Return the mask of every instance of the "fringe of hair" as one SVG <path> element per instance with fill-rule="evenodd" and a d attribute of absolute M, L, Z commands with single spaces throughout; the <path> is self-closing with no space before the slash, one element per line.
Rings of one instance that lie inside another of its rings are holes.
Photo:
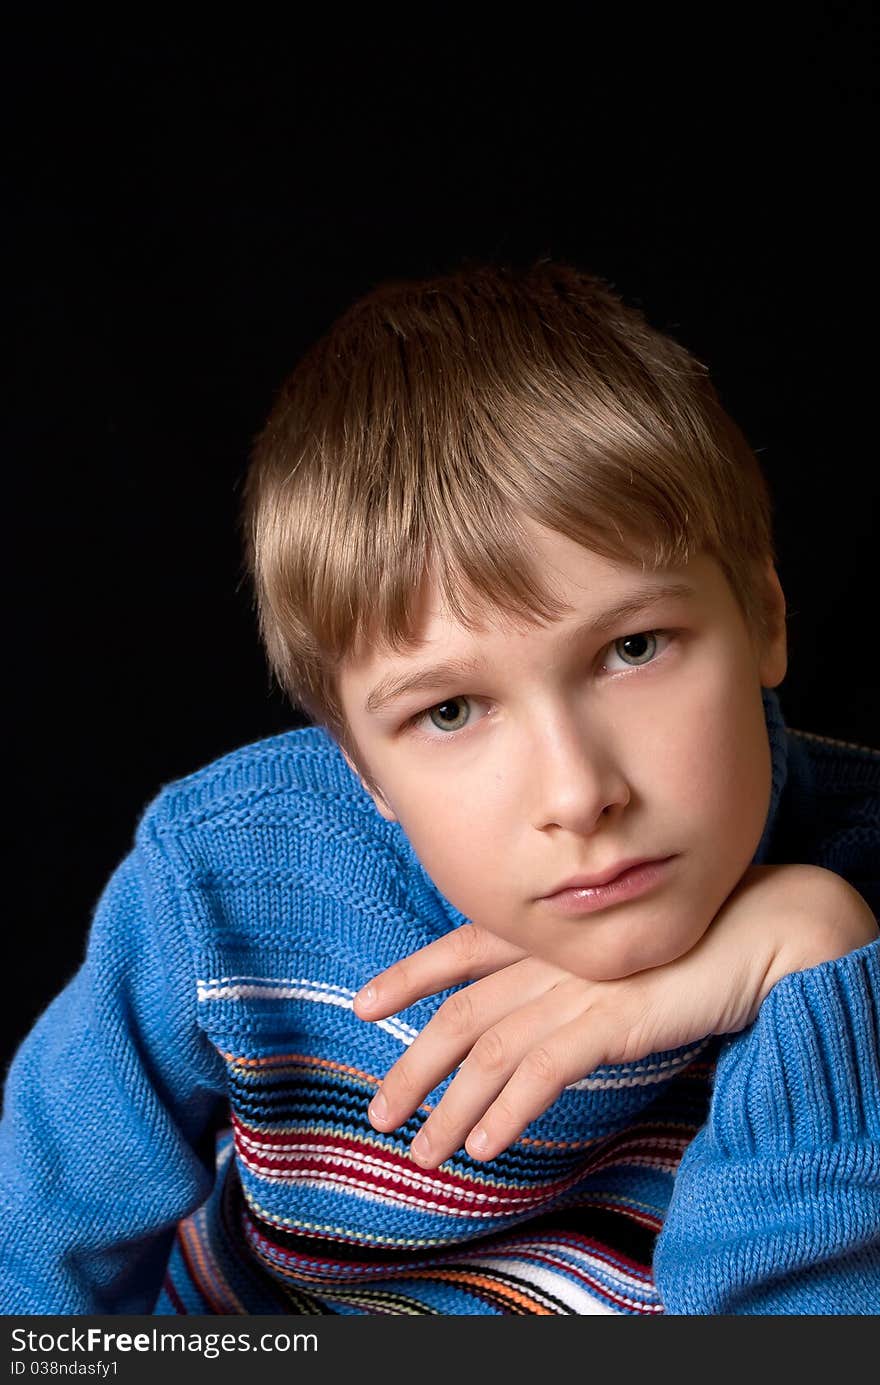
<path fill-rule="evenodd" d="M 477 629 L 484 610 L 527 624 L 554 620 L 567 609 L 537 567 L 521 518 L 527 516 L 606 557 L 656 570 L 685 563 L 700 550 L 716 556 L 753 630 L 767 631 L 762 564 L 774 556 L 769 491 L 754 452 L 721 405 L 704 365 L 620 299 L 604 281 L 569 264 L 540 260 L 523 269 L 477 263 L 436 278 L 382 283 L 348 309 L 308 351 L 283 385 L 255 446 L 245 483 L 242 522 L 246 566 L 254 588 L 260 632 L 272 672 L 291 701 L 346 745 L 346 728 L 335 680 L 342 659 L 371 645 L 399 652 L 411 647 L 419 597 L 427 575 L 440 583 L 448 610 L 468 629 Z"/>

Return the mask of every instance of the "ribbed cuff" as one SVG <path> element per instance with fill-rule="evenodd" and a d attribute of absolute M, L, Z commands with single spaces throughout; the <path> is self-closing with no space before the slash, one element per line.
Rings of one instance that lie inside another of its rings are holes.
<path fill-rule="evenodd" d="M 768 994 L 753 1025 L 723 1042 L 719 1052 L 708 1133 L 723 1155 L 735 1159 L 826 1149 L 837 1144 L 880 1139 L 880 943 L 879 939 L 843 957 L 783 977 Z"/>

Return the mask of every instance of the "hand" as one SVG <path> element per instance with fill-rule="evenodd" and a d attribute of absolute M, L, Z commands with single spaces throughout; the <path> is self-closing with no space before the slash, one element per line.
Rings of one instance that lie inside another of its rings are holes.
<path fill-rule="evenodd" d="M 753 1022 L 766 995 L 782 976 L 846 954 L 878 937 L 877 924 L 862 897 L 841 878 L 818 866 L 750 866 L 694 948 L 670 963 L 617 980 L 590 982 L 523 952 L 475 925 L 464 925 L 380 973 L 355 999 L 356 1014 L 365 1019 L 382 1019 L 421 998 L 466 980 L 474 983 L 447 999 L 386 1077 L 370 1108 L 370 1121 L 379 1131 L 397 1128 L 460 1062 L 460 1070 L 410 1146 L 412 1157 L 424 1167 L 435 1167 L 463 1144 L 473 1159 L 488 1160 L 505 1148 L 572 1083 L 602 1065 L 630 1062 L 716 1034 L 736 1032 Z"/>

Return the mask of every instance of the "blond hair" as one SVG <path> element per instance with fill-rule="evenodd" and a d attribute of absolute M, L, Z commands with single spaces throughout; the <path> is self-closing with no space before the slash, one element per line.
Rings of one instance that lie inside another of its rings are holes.
<path fill-rule="evenodd" d="M 769 493 L 755 454 L 721 405 L 703 364 L 617 296 L 606 282 L 568 263 L 540 260 L 524 268 L 470 263 L 439 277 L 383 282 L 352 305 L 305 354 L 284 384 L 255 446 L 245 483 L 242 522 L 247 569 L 253 581 L 260 629 L 270 668 L 290 700 L 352 752 L 335 679 L 342 659 L 372 645 L 399 652 L 412 646 L 415 615 L 426 574 L 440 582 L 448 610 L 468 628 L 476 628 L 480 605 L 529 623 L 553 619 L 564 611 L 534 564 L 520 516 L 527 516 L 605 557 L 656 569 L 685 563 L 700 550 L 717 558 L 754 633 L 764 636 L 769 621 L 761 565 L 774 557 Z"/>

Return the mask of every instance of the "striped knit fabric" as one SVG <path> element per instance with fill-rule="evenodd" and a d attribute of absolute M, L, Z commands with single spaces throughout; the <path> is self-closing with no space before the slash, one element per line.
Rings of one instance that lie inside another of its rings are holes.
<path fill-rule="evenodd" d="M 326 732 L 308 727 L 242 748 L 162 790 L 141 818 L 133 849 L 113 874 L 95 911 L 84 964 L 34 1027 L 10 1066 L 0 1131 L 0 1306 L 12 1313 L 584 1315 L 880 1311 L 880 1001 L 880 940 L 842 958 L 781 979 L 744 1033 L 596 1070 L 569 1086 L 506 1152 L 482 1164 L 459 1151 L 436 1170 L 421 1170 L 407 1156 L 410 1138 L 452 1080 L 446 1077 L 402 1130 L 380 1135 L 367 1121 L 367 1107 L 384 1076 L 436 1011 L 441 994 L 370 1025 L 355 1017 L 352 997 L 377 971 L 465 922 L 430 880 L 398 823 L 386 823 Z M 880 912 L 880 754 L 786 730 L 775 694 L 764 692 L 773 790 L 756 862 L 811 862 L 841 874 Z"/>
<path fill-rule="evenodd" d="M 707 1117 L 719 1040 L 627 1065 L 600 1069 L 574 1085 L 507 1150 L 489 1163 L 476 1163 L 461 1151 L 436 1170 L 422 1170 L 407 1157 L 408 1143 L 450 1080 L 442 1084 L 401 1130 L 378 1134 L 367 1121 L 367 1105 L 388 1068 L 425 1022 L 440 997 L 368 1027 L 353 1016 L 352 999 L 365 974 L 351 984 L 351 966 L 340 945 L 337 961 L 309 974 L 216 973 L 199 981 L 199 1005 L 226 1067 L 231 1123 L 217 1138 L 217 1183 L 210 1200 L 179 1227 L 156 1313 L 455 1314 L 462 1315 L 661 1314 L 665 1311 L 651 1272 L 655 1243 L 666 1216 L 681 1158 Z M 788 773 L 788 739 L 774 695 L 764 694 L 773 765 L 771 809 L 756 861 L 768 859 Z M 295 1035 L 281 1035 L 265 1018 L 273 1006 L 293 1006 Z M 258 1034 L 242 1017 L 264 1016 Z"/>
<path fill-rule="evenodd" d="M 419 1123 L 414 1119 L 394 1135 L 378 1135 L 364 1113 L 377 1084 L 375 1076 L 340 1062 L 287 1050 L 257 1058 L 227 1052 L 233 1125 L 218 1138 L 218 1184 L 210 1201 L 180 1226 L 158 1313 L 479 1314 L 657 1314 L 663 1311 L 651 1274 L 652 1253 L 680 1158 L 705 1115 L 712 1064 L 705 1043 L 700 1052 L 682 1054 L 674 1081 L 634 1064 L 629 1080 L 641 1092 L 662 1079 L 664 1093 L 623 1129 L 590 1139 L 522 1139 L 486 1167 L 461 1155 L 435 1170 L 420 1170 L 405 1150 Z M 306 1191 L 323 1194 L 328 1221 L 296 1213 Z M 292 1216 L 277 1211 L 285 1200 Z"/>

